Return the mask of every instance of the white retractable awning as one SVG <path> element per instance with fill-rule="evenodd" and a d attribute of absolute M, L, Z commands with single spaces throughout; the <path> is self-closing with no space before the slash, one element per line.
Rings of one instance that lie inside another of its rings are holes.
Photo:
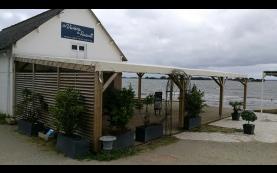
<path fill-rule="evenodd" d="M 174 71 L 177 71 L 185 73 L 190 76 L 214 77 L 240 78 L 247 78 L 247 75 L 240 74 L 236 73 L 224 72 L 210 70 L 196 69 L 183 68 L 179 67 L 166 66 L 154 65 L 138 64 L 123 62 L 114 62 L 102 61 L 98 61 L 83 59 L 62 58 L 56 57 L 34 57 L 18 55 L 14 55 L 15 59 L 15 60 L 20 61 L 34 63 L 45 64 L 45 65 L 49 64 L 57 66 L 61 64 L 61 63 L 82 65 L 87 67 L 90 66 L 95 66 L 95 71 L 112 72 L 121 72 L 140 73 L 163 74 L 170 74 Z"/>

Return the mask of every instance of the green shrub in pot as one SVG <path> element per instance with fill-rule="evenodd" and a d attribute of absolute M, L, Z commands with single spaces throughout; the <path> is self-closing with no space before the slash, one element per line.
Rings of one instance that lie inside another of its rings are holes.
<path fill-rule="evenodd" d="M 127 125 L 132 117 L 133 117 L 135 106 L 135 99 L 134 101 L 135 93 L 130 85 L 129 88 L 124 88 L 120 90 L 114 88 L 110 88 L 104 95 L 103 103 L 105 111 L 109 116 L 110 126 L 111 127 L 105 135 L 111 136 L 109 135 L 111 135 L 116 137 L 116 141 L 114 141 L 113 145 L 113 149 L 119 149 L 128 147 L 134 145 L 134 132 L 130 129 L 128 129 Z"/>
<path fill-rule="evenodd" d="M 63 90 L 59 90 L 55 98 L 55 105 L 50 108 L 50 113 L 54 116 L 55 120 L 55 124 L 57 128 L 57 130 L 62 131 L 63 131 L 65 135 L 69 136 L 73 136 L 75 130 L 79 127 L 81 114 L 82 115 L 84 112 L 84 102 L 82 97 L 79 91 L 72 88 L 67 88 Z"/>
<path fill-rule="evenodd" d="M 89 140 L 75 134 L 75 132 L 78 128 L 80 126 L 81 118 L 85 110 L 84 100 L 82 96 L 78 90 L 71 88 L 66 88 L 57 92 L 55 99 L 55 104 L 50 109 L 51 114 L 53 115 L 56 121 L 55 122 L 56 127 L 59 132 L 57 139 L 57 143 L 56 146 L 57 150 L 63 152 L 67 156 L 74 158 L 80 157 L 85 155 L 89 153 Z"/>
<path fill-rule="evenodd" d="M 199 115 L 202 111 L 203 113 L 203 108 L 207 106 L 205 103 L 204 96 L 204 92 L 197 88 L 196 85 L 192 85 L 194 86 L 186 93 L 185 108 L 187 111 L 187 116 L 184 117 L 184 128 L 188 130 L 193 129 L 191 128 L 199 127 L 201 124 L 201 118 Z"/>
<path fill-rule="evenodd" d="M 230 105 L 233 107 L 232 120 L 239 120 L 240 116 L 241 106 L 242 106 L 242 102 L 234 101 L 230 101 L 229 104 Z"/>
<path fill-rule="evenodd" d="M 257 117 L 254 111 L 246 110 L 242 112 L 241 115 L 242 119 L 248 122 L 246 123 L 248 124 L 243 124 L 244 133 L 247 134 L 254 134 L 255 125 L 254 124 L 250 124 L 250 122 L 253 122 L 257 120 Z"/>
<path fill-rule="evenodd" d="M 48 110 L 48 106 L 43 97 L 41 94 L 33 92 L 32 90 L 26 88 L 22 90 L 22 97 L 23 99 L 19 102 L 17 104 L 15 108 L 15 111 L 16 117 L 23 117 L 17 121 L 18 123 L 18 131 L 23 134 L 30 136 L 37 136 L 39 131 L 43 129 L 43 125 L 42 123 L 38 121 L 39 117 L 43 112 Z"/>

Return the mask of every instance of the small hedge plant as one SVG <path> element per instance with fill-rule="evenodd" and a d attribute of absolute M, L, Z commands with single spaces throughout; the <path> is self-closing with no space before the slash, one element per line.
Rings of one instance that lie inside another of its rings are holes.
<path fill-rule="evenodd" d="M 30 89 L 29 89 L 26 88 L 22 90 L 22 94 L 23 100 L 17 104 L 15 110 L 15 114 L 18 116 L 22 116 L 25 118 L 23 119 L 33 123 L 37 122 L 39 116 L 42 112 L 47 110 L 48 109 L 48 105 L 47 104 L 44 100 L 43 96 L 41 94 L 32 92 Z"/>
<path fill-rule="evenodd" d="M 85 110 L 83 98 L 78 90 L 76 90 L 72 88 L 67 88 L 63 90 L 59 90 L 55 98 L 55 105 L 51 107 L 50 108 L 50 112 L 54 117 L 56 121 L 55 122 L 56 127 L 58 131 L 62 131 L 68 136 L 72 136 L 74 135 L 74 131 L 79 127 L 80 123 L 80 118 L 84 111 Z"/>
<path fill-rule="evenodd" d="M 133 115 L 134 113 L 135 103 L 134 99 L 135 95 L 135 93 L 130 85 L 128 89 L 124 88 L 120 90 L 113 88 L 109 89 L 104 95 L 104 106 L 107 112 L 110 116 L 110 124 L 111 126 L 116 128 L 116 130 L 123 131 L 127 130 L 126 126 Z"/>
<path fill-rule="evenodd" d="M 195 117 L 199 116 L 200 113 L 203 112 L 203 108 L 206 106 L 204 98 L 204 92 L 200 90 L 195 86 L 197 85 L 193 85 L 192 89 L 186 94 L 186 108 L 188 112 L 188 116 L 191 117 Z"/>
<path fill-rule="evenodd" d="M 251 121 L 252 122 L 253 122 L 257 120 L 257 116 L 256 115 L 253 111 L 246 110 L 242 112 L 241 115 L 242 119 L 248 122 L 249 125 Z"/>
<path fill-rule="evenodd" d="M 235 111 L 232 113 L 237 114 L 238 114 L 239 111 L 241 111 L 242 102 L 234 101 L 230 101 L 229 104 L 230 105 L 233 107 L 233 111 Z"/>
<path fill-rule="evenodd" d="M 145 112 L 144 121 L 144 125 L 146 126 L 150 124 L 150 115 L 148 110 L 148 106 L 153 104 L 154 102 L 154 95 L 152 94 L 148 94 L 150 95 L 146 96 L 143 102 L 146 106 L 145 107 Z"/>

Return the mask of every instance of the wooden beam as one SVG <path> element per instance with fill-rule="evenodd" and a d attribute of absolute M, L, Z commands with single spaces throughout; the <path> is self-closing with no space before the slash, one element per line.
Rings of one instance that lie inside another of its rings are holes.
<path fill-rule="evenodd" d="M 120 90 L 122 89 L 122 73 L 118 73 L 118 74 L 114 80 L 113 84 L 114 82 L 114 88 Z"/>
<path fill-rule="evenodd" d="M 105 83 L 103 87 L 102 93 L 103 92 L 104 92 L 112 82 L 116 77 L 118 74 L 119 73 L 114 73 Z"/>
<path fill-rule="evenodd" d="M 220 82 L 214 77 L 210 77 L 218 84 L 216 85 L 220 86 Z"/>
<path fill-rule="evenodd" d="M 141 84 L 142 78 L 144 74 L 145 73 L 137 73 L 138 77 L 138 99 L 140 102 L 141 98 Z"/>
<path fill-rule="evenodd" d="M 30 63 L 25 63 L 19 70 L 19 71 L 23 71 L 29 64 Z"/>
<path fill-rule="evenodd" d="M 100 151 L 101 149 L 101 147 L 99 139 L 102 135 L 102 106 L 103 80 L 103 76 L 101 73 L 103 72 L 95 72 L 95 95 L 94 108 L 94 112 L 93 131 L 92 137 L 93 141 L 93 150 L 96 151 Z"/>

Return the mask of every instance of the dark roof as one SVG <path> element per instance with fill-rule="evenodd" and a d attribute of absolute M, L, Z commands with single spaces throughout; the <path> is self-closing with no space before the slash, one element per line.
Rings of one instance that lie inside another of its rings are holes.
<path fill-rule="evenodd" d="M 37 15 L 33 17 L 16 24 L 11 26 L 4 29 L 0 32 L 0 50 L 7 48 L 20 39 L 31 32 L 44 23 L 53 17 L 57 15 L 64 10 L 62 9 L 52 9 Z"/>

